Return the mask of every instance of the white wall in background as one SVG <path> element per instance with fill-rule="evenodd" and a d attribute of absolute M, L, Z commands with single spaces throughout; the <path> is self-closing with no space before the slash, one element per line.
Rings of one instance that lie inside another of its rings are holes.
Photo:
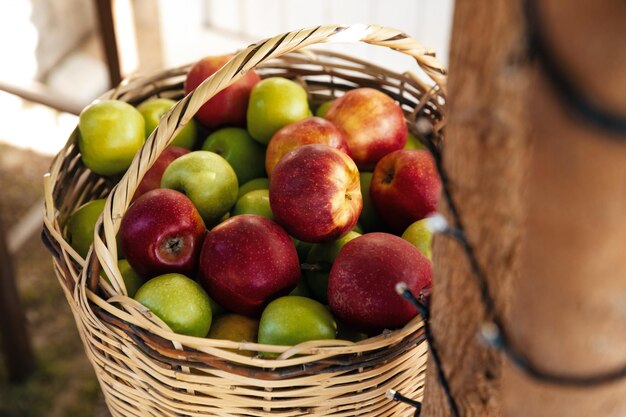
<path fill-rule="evenodd" d="M 288 31 L 322 24 L 345 23 L 374 23 L 400 29 L 435 51 L 442 62 L 447 65 L 454 0 L 317 0 L 313 2 L 309 0 L 159 0 L 163 48 L 164 66 L 169 67 L 195 61 L 205 55 L 231 52 L 262 39 Z M 323 46 L 339 52 L 345 52 L 399 71 L 414 69 L 416 65 L 410 59 L 390 51 L 366 45 L 344 45 Z"/>

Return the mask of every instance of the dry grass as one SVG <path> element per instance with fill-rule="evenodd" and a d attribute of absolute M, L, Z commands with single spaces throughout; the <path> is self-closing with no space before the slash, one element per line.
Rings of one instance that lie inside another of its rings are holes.
<path fill-rule="evenodd" d="M 13 385 L 8 384 L 4 365 L 0 360 L 0 417 L 44 417 L 93 416 L 99 390 L 94 373 L 85 355 L 68 305 L 52 269 L 50 256 L 36 233 L 25 244 L 14 258 L 18 287 L 27 317 L 28 328 L 37 360 L 37 371 L 24 383 Z M 2 192 L 0 202 L 0 215 L 5 225 L 13 225 L 26 210 L 42 197 L 42 177 L 50 163 L 50 158 L 28 151 L 20 150 L 0 143 L 0 188 Z"/>

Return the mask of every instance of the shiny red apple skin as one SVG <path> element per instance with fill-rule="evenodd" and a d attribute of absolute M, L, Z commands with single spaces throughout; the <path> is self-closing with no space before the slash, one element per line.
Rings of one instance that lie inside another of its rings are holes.
<path fill-rule="evenodd" d="M 181 156 L 190 152 L 189 150 L 181 147 L 169 147 L 164 150 L 151 167 L 144 175 L 133 196 L 132 201 L 134 201 L 145 193 L 154 189 L 160 188 L 161 179 L 164 172 L 171 162 Z"/>
<path fill-rule="evenodd" d="M 329 275 L 328 296 L 330 308 L 339 320 L 357 330 L 376 335 L 385 329 L 396 329 L 402 327 L 417 315 L 417 310 L 409 301 L 398 295 L 395 288 L 397 283 L 404 282 L 417 298 L 422 291 L 430 291 L 432 280 L 432 269 L 430 261 L 408 242 L 397 236 L 385 233 L 368 233 L 352 240 L 343 247 L 333 264 Z"/>
<path fill-rule="evenodd" d="M 211 129 L 224 125 L 242 127 L 246 125 L 246 115 L 251 89 L 261 80 L 255 70 L 251 70 L 233 84 L 219 92 L 200 108 L 195 116 L 196 120 Z M 202 59 L 192 66 L 188 73 L 184 86 L 186 95 L 196 88 L 199 84 L 218 70 L 233 57 L 229 55 L 223 56 L 209 56 Z"/>
<path fill-rule="evenodd" d="M 345 133 L 330 122 L 320 117 L 312 117 L 285 126 L 275 133 L 268 144 L 266 152 L 265 161 L 266 172 L 270 177 L 274 168 L 281 158 L 291 150 L 303 145 L 319 143 L 328 145 L 349 155 L 349 149 Z"/>
<path fill-rule="evenodd" d="M 177 191 L 168 189 L 157 189 L 148 192 L 139 198 L 129 207 L 122 220 L 120 227 L 120 237 L 122 249 L 129 263 L 138 274 L 145 278 L 149 278 L 168 273 L 180 273 L 192 277 L 197 268 L 198 258 L 206 231 L 202 218 L 189 198 Z"/>
<path fill-rule="evenodd" d="M 219 304 L 231 311 L 248 316 L 258 316 L 266 304 L 278 297 L 287 294 L 296 287 L 300 277 L 300 267 L 296 248 L 288 234 L 275 221 L 256 215 L 238 215 L 224 221 L 210 231 L 205 238 L 200 256 L 200 282 L 210 296 Z"/>
<path fill-rule="evenodd" d="M 440 178 L 432 155 L 426 150 L 403 149 L 392 153 L 380 160 L 375 169 L 370 186 L 370 194 L 372 202 L 377 212 L 394 233 L 401 233 L 414 222 L 423 218 L 436 211 L 437 204 L 440 197 L 442 188 Z"/>
<path fill-rule="evenodd" d="M 382 157 L 391 152 L 403 148 L 407 140 L 408 132 L 403 113 L 399 105 L 387 95 L 377 90 L 370 88 L 360 88 L 349 91 L 334 101 L 324 117 L 346 133 L 351 156 L 361 170 L 371 170 Z"/>
<path fill-rule="evenodd" d="M 270 179 L 269 195 L 271 208 L 276 221 L 287 230 L 290 235 L 301 241 L 313 243 L 332 241 L 351 231 L 356 224 L 362 209 L 362 199 L 359 172 L 353 161 L 343 152 L 324 144 L 311 144 L 299 147 L 286 154 L 276 166 Z"/>

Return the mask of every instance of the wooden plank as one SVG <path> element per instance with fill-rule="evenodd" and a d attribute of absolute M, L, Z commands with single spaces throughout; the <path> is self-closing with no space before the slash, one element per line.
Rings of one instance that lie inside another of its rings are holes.
<path fill-rule="evenodd" d="M 97 13 L 97 18 L 101 33 L 101 38 L 108 70 L 111 87 L 117 86 L 121 82 L 122 78 L 121 66 L 114 21 L 112 0 L 94 0 Z"/>

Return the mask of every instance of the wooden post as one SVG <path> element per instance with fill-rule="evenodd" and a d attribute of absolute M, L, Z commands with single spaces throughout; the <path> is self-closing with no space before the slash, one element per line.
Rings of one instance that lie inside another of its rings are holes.
<path fill-rule="evenodd" d="M 0 338 L 4 360 L 9 376 L 9 381 L 18 382 L 23 380 L 29 376 L 35 368 L 34 357 L 27 333 L 25 316 L 20 301 L 15 282 L 15 275 L 11 255 L 8 250 L 3 226 L 0 222 Z"/>
<path fill-rule="evenodd" d="M 570 112 L 541 67 L 537 66 L 534 73 L 529 122 L 533 127 L 527 194 L 527 218 L 525 222 L 520 277 L 511 298 L 510 329 L 515 343 L 539 367 L 550 372 L 568 375 L 586 375 L 609 371 L 626 365 L 626 134 L 615 135 L 592 126 Z M 564 73 L 596 104 L 626 119 L 626 28 L 623 23 L 626 18 L 626 2 L 610 0 L 562 2 L 547 0 L 536 2 L 544 42 Z M 507 362 L 504 368 L 503 403 L 506 417 L 573 416 L 626 416 L 626 379 L 592 388 L 563 387 L 538 382 L 521 373 Z"/>
<path fill-rule="evenodd" d="M 443 156 L 452 194 L 459 208 L 468 238 L 476 248 L 477 259 L 486 271 L 498 309 L 505 310 L 518 263 L 523 201 L 521 195 L 524 175 L 527 124 L 524 115 L 523 99 L 527 88 L 527 70 L 522 63 L 524 48 L 520 1 L 485 1 L 478 4 L 472 0 L 457 0 L 455 6 L 449 75 L 448 103 L 450 116 Z M 434 243 L 434 283 L 431 312 L 433 331 L 453 393 L 463 417 L 489 417 L 501 415 L 500 391 L 501 373 L 501 356 L 479 343 L 477 333 L 484 320 L 484 307 L 480 300 L 478 287 L 469 267 L 467 257 L 458 243 L 444 236 L 436 236 Z M 423 411 L 425 417 L 451 416 L 447 400 L 443 394 L 431 360 L 428 371 Z M 442 212 L 452 219 L 444 205 Z"/>
<path fill-rule="evenodd" d="M 504 315 L 508 332 L 515 346 L 542 370 L 562 375 L 593 375 L 623 367 L 626 362 L 626 192 L 626 135 L 611 134 L 574 115 L 564 98 L 557 95 L 554 81 L 547 81 L 546 72 L 536 61 L 527 66 L 519 58 L 525 45 L 521 0 L 510 2 L 489 1 L 477 7 L 475 2 L 460 0 L 456 2 L 449 82 L 449 121 L 444 158 L 452 189 L 466 227 L 466 233 L 488 278 L 499 311 Z M 456 244 L 443 236 L 435 239 L 435 280 L 432 304 L 433 330 L 461 416 L 541 417 L 546 416 L 622 416 L 626 414 L 626 379 L 595 387 L 567 387 L 539 382 L 514 367 L 511 362 L 477 343 L 476 334 L 484 313 L 465 255 Z M 534 2 L 542 19 L 541 29 L 556 61 L 567 77 L 599 106 L 626 119 L 626 51 L 625 2 L 613 0 L 563 2 L 548 0 Z M 448 405 L 431 365 L 428 376 L 424 404 L 424 416 L 450 416 Z"/>

